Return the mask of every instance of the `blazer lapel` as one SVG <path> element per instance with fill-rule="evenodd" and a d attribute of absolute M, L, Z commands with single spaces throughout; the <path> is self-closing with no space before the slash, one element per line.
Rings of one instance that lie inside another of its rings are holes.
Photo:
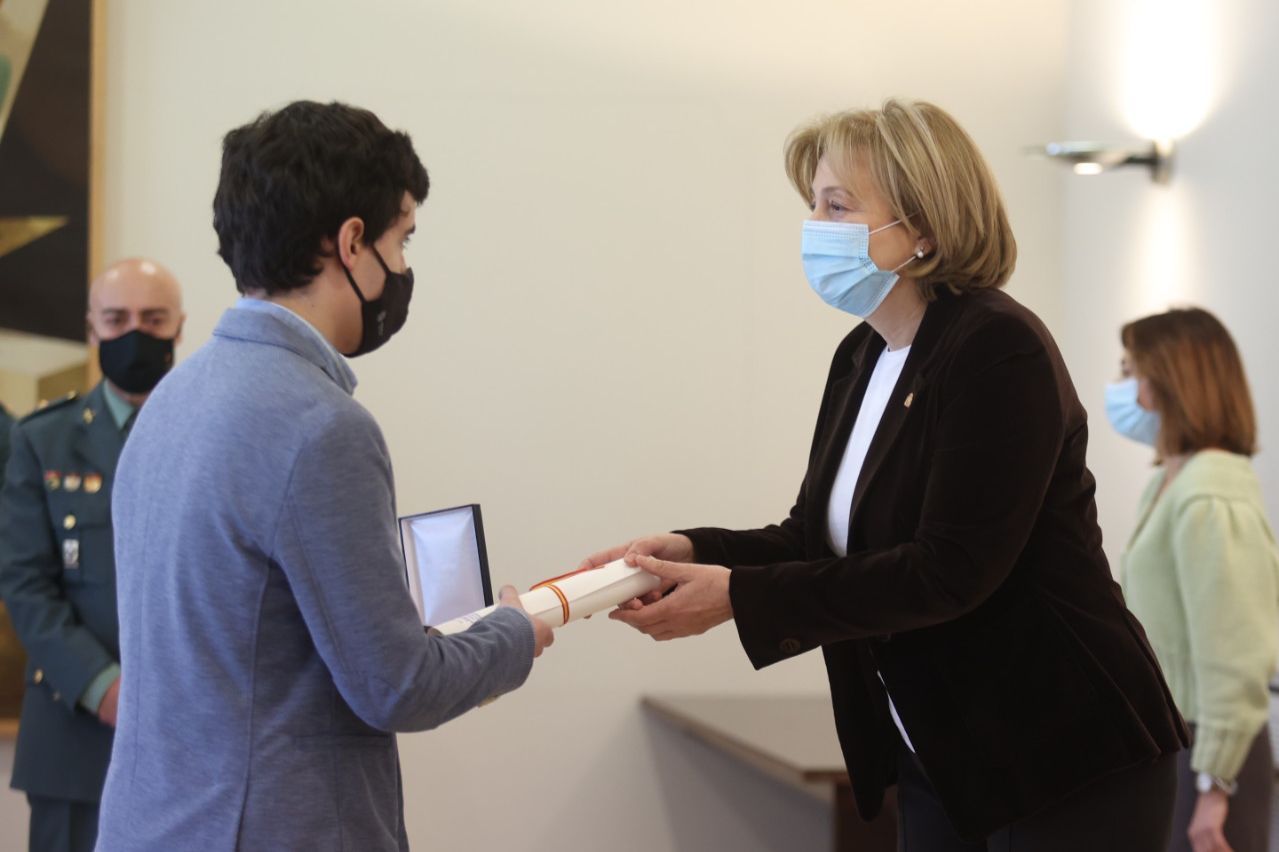
<path fill-rule="evenodd" d="M 917 406 L 919 396 L 926 392 L 928 368 L 942 336 L 952 324 L 950 320 L 959 304 L 958 298 L 944 290 L 938 299 L 928 305 L 899 378 L 890 397 L 867 452 L 854 492 L 850 508 L 850 532 L 854 527 L 852 521 L 856 516 L 861 501 L 893 447 L 904 423 L 912 409 Z M 875 364 L 868 362 L 862 366 L 868 380 Z"/>
<path fill-rule="evenodd" d="M 848 374 L 831 386 L 831 399 L 835 401 L 831 418 L 831 428 L 826 431 L 824 442 L 819 450 L 813 467 L 814 479 L 810 484 L 809 493 L 817 498 L 810 503 L 811 529 L 818 531 L 813 540 L 814 545 L 825 548 L 827 508 L 833 483 L 848 443 L 852 429 L 864 398 L 874 366 L 884 347 L 884 340 L 873 333 L 851 354 L 852 367 Z"/>

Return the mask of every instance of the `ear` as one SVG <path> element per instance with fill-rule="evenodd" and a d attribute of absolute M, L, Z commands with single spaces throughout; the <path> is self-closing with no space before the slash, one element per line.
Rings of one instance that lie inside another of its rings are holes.
<path fill-rule="evenodd" d="M 353 267 L 360 252 L 364 250 L 364 224 L 361 218 L 351 217 L 343 222 L 338 232 L 336 249 L 338 257 L 342 264 L 349 269 Z"/>
<path fill-rule="evenodd" d="M 175 346 L 181 342 L 182 334 L 184 327 L 186 318 L 186 314 L 184 313 L 180 316 L 178 329 L 173 339 Z"/>
<path fill-rule="evenodd" d="M 931 239 L 922 236 L 916 245 L 916 257 L 921 259 L 927 255 L 932 253 L 934 249 L 934 245 Z"/>
<path fill-rule="evenodd" d="M 101 343 L 96 333 L 92 320 L 92 314 L 87 312 L 85 317 L 87 337 L 89 346 L 96 347 Z"/>

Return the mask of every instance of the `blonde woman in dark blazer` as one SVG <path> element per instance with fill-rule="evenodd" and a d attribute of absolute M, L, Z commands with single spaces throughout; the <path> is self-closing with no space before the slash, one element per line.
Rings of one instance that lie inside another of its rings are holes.
<path fill-rule="evenodd" d="M 1193 749 L 1179 755 L 1178 791 L 1171 850 L 1175 852 L 1264 852 L 1268 851 L 1273 770 L 1268 728 L 1268 683 L 1275 670 L 1279 631 L 1279 555 L 1251 459 L 1256 449 L 1255 413 L 1240 356 L 1227 330 L 1211 313 L 1191 307 L 1133 321 L 1122 329 L 1124 379 L 1107 388 L 1107 413 L 1118 432 L 1155 448 L 1158 466 L 1140 503 L 1139 521 L 1124 556 L 1122 584 L 1128 604 L 1143 623 L 1180 710 L 1193 727 Z"/>
<path fill-rule="evenodd" d="M 878 813 L 886 787 L 897 785 L 902 848 L 910 852 L 1042 851 L 1164 852 L 1175 785 L 1175 757 L 1188 738 L 1140 626 L 1126 608 L 1103 553 L 1086 457 L 1087 419 L 1056 345 L 1040 320 L 1001 290 L 1014 269 L 1017 250 L 994 179 L 972 141 L 949 115 L 930 104 L 890 101 L 880 109 L 836 114 L 799 130 L 787 143 L 787 174 L 813 213 L 804 225 L 802 255 L 810 285 L 831 306 L 863 319 L 835 349 L 803 482 L 789 516 L 774 526 L 744 531 L 705 528 L 638 539 L 587 558 L 587 566 L 623 557 L 667 579 L 669 595 L 627 605 L 612 615 L 660 640 L 692 635 L 733 619 L 747 657 L 759 668 L 820 647 L 825 657 L 837 727 L 858 808 L 866 819 Z"/>

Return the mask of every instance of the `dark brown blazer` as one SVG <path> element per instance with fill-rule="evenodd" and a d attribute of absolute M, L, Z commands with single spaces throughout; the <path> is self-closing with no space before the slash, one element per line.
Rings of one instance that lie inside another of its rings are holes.
<path fill-rule="evenodd" d="M 1086 465 L 1087 419 L 1056 345 L 1039 319 L 1001 291 L 945 296 L 929 305 L 866 458 L 853 498 L 847 557 L 836 557 L 828 545 L 826 517 L 831 488 L 874 366 L 886 342 L 865 323 L 852 330 L 835 353 L 817 421 L 807 473 L 788 519 L 754 531 L 688 530 L 699 562 L 731 566 L 730 594 L 741 642 L 757 669 L 820 646 L 825 654 L 837 727 L 859 810 L 868 819 L 879 812 L 884 791 L 894 780 L 898 741 L 881 675 L 922 763 L 959 834 L 976 839 L 1034 812 L 1101 776 L 1183 749 L 1189 738 L 1140 625 L 1126 608 L 1104 555 L 1094 500 L 1095 482 Z"/>

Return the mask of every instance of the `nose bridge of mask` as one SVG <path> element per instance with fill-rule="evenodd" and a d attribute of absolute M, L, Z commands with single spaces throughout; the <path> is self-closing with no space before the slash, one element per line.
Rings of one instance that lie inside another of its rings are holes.
<path fill-rule="evenodd" d="M 869 255 L 869 236 L 904 223 L 899 219 L 871 230 L 866 224 L 811 221 L 805 221 L 803 253 L 807 255 L 836 256 L 860 260 L 864 266 L 878 270 L 880 269 Z M 896 273 L 922 255 L 917 250 L 899 264 L 886 271 Z"/>
<path fill-rule="evenodd" d="M 870 230 L 865 224 L 817 221 L 809 220 L 804 223 L 804 244 L 803 249 L 806 254 L 847 257 L 868 257 Z"/>
<path fill-rule="evenodd" d="M 871 230 L 867 224 L 806 220 L 804 225 L 805 253 L 861 258 L 870 265 L 875 265 L 869 256 L 869 240 L 870 236 L 901 224 L 902 220 L 898 219 Z M 899 269 L 912 260 L 913 256 L 893 270 Z"/>

